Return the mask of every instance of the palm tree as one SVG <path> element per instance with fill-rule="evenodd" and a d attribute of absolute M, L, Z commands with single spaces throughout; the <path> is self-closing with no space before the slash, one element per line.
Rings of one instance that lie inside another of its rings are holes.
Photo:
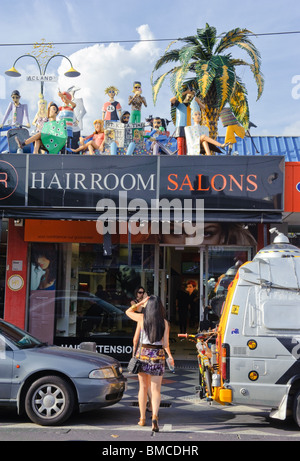
<path fill-rule="evenodd" d="M 252 32 L 246 29 L 236 28 L 226 33 L 222 33 L 218 42 L 217 29 L 206 24 L 205 28 L 197 30 L 197 35 L 177 39 L 170 43 L 165 52 L 156 63 L 152 73 L 151 79 L 154 105 L 156 102 L 158 93 L 166 77 L 170 76 L 170 86 L 175 96 L 179 99 L 183 91 L 188 87 L 194 90 L 205 106 L 202 110 L 202 124 L 208 126 L 212 138 L 217 139 L 217 128 L 220 112 L 227 102 L 237 119 L 247 130 L 249 123 L 249 111 L 246 88 L 235 70 L 240 66 L 248 66 L 252 72 L 258 88 L 257 101 L 262 94 L 264 82 L 263 76 L 260 70 L 261 60 L 259 52 L 249 38 Z M 227 50 L 233 46 L 237 46 L 246 52 L 251 59 L 250 63 L 240 59 L 234 59 Z M 175 62 L 179 65 L 171 68 L 153 82 L 154 73 L 164 65 Z M 186 43 L 181 49 L 171 49 L 172 44 L 179 41 Z"/>

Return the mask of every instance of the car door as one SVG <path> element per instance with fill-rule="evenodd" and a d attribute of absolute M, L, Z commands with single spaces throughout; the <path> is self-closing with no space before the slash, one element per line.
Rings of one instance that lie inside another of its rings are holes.
<path fill-rule="evenodd" d="M 12 379 L 13 359 L 14 353 L 10 346 L 8 345 L 6 340 L 4 336 L 0 334 L 0 401 L 9 400 L 11 396 L 11 383 Z"/>

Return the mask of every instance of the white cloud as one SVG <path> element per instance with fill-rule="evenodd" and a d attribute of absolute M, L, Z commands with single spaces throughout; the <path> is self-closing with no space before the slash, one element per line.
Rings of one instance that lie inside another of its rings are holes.
<path fill-rule="evenodd" d="M 97 44 L 81 49 L 70 55 L 65 54 L 71 61 L 74 68 L 82 74 L 77 78 L 68 78 L 63 75 L 70 67 L 69 61 L 59 57 L 52 59 L 46 73 L 53 75 L 58 75 L 58 83 L 44 83 L 44 94 L 47 101 L 55 101 L 59 106 L 61 102 L 58 96 L 58 87 L 62 92 L 74 85 L 82 89 L 76 93 L 76 97 L 82 97 L 87 113 L 83 121 L 84 129 L 82 134 L 90 134 L 93 130 L 93 121 L 97 118 L 102 118 L 102 106 L 108 99 L 104 92 L 105 88 L 110 85 L 116 86 L 120 90 L 116 100 L 120 102 L 123 110 L 130 110 L 128 103 L 128 98 L 132 91 L 134 80 L 141 81 L 143 94 L 147 102 L 147 108 L 142 107 L 142 121 L 150 114 L 170 118 L 170 109 L 169 100 L 171 95 L 167 85 L 161 91 L 156 108 L 153 105 L 150 78 L 154 64 L 162 53 L 156 42 L 151 41 L 154 37 L 148 25 L 141 25 L 136 30 L 139 36 L 140 41 L 130 44 L 115 43 L 105 44 Z M 36 113 L 40 89 L 40 83 L 27 81 L 26 76 L 39 74 L 36 63 L 32 60 L 24 58 L 18 62 L 17 68 L 23 76 L 15 79 L 7 79 L 6 97 L 2 104 L 0 112 L 4 113 L 6 107 L 10 101 L 11 90 L 18 89 L 22 97 L 21 102 L 28 104 L 30 120 L 32 121 Z"/>
<path fill-rule="evenodd" d="M 282 135 L 285 136 L 300 136 L 300 120 L 298 120 L 287 126 L 283 129 Z"/>
<path fill-rule="evenodd" d="M 120 90 L 116 100 L 120 102 L 123 110 L 129 110 L 128 97 L 132 92 L 133 82 L 137 80 L 141 81 L 143 94 L 147 102 L 147 108 L 142 108 L 142 119 L 155 112 L 165 110 L 158 115 L 169 117 L 169 106 L 153 108 L 152 93 L 150 81 L 150 77 L 154 64 L 161 53 L 155 42 L 147 41 L 154 38 L 148 25 L 142 25 L 136 29 L 141 40 L 128 49 L 121 43 L 98 44 L 82 49 L 69 56 L 74 68 L 82 74 L 74 79 L 65 77 L 64 74 L 70 67 L 67 60 L 63 60 L 58 70 L 59 77 L 58 86 L 62 91 L 66 91 L 70 86 L 74 85 L 82 89 L 75 94 L 83 99 L 87 113 L 84 119 L 84 133 L 88 134 L 93 131 L 93 121 L 97 118 L 101 118 L 103 103 L 108 100 L 104 92 L 105 88 L 110 85 L 116 86 Z M 51 88 L 51 98 L 57 102 L 57 89 Z"/>

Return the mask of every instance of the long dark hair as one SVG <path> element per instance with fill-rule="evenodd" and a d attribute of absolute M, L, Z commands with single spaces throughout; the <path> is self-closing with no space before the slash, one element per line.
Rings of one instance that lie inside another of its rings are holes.
<path fill-rule="evenodd" d="M 57 256 L 56 245 L 50 244 L 44 243 L 46 244 L 32 244 L 32 252 L 31 259 L 35 267 L 35 271 L 39 269 L 38 258 L 40 257 L 44 257 L 50 261 L 47 279 L 48 282 L 51 282 L 55 280 L 57 276 Z"/>
<path fill-rule="evenodd" d="M 163 305 L 159 297 L 151 295 L 147 302 L 146 306 L 144 310 L 144 330 L 148 337 L 150 341 L 150 343 L 154 343 L 160 341 L 163 337 L 165 329 L 165 323 L 164 321 L 165 317 L 165 313 Z"/>

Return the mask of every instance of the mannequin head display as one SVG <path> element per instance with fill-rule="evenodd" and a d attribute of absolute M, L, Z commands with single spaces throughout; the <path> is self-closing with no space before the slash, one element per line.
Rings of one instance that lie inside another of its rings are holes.
<path fill-rule="evenodd" d="M 17 106 L 20 104 L 20 100 L 21 96 L 19 91 L 18 90 L 14 90 L 11 95 L 12 100 L 14 105 Z"/>
<path fill-rule="evenodd" d="M 128 111 L 124 111 L 122 114 L 121 119 L 120 117 L 120 122 L 124 124 L 128 124 L 129 122 L 130 116 L 130 112 Z"/>
<path fill-rule="evenodd" d="M 114 101 L 114 97 L 118 95 L 119 91 L 115 86 L 110 86 L 105 89 L 105 95 L 106 93 L 109 97 L 110 101 Z"/>
<path fill-rule="evenodd" d="M 104 133 L 104 124 L 103 120 L 97 119 L 93 122 L 93 123 L 95 130 L 94 134 Z"/>
<path fill-rule="evenodd" d="M 201 112 L 197 110 L 196 110 L 192 113 L 192 117 L 194 124 L 195 125 L 200 125 L 201 121 Z"/>
<path fill-rule="evenodd" d="M 139 95 L 142 93 L 141 82 L 137 81 L 136 80 L 133 84 L 133 93 Z"/>
<path fill-rule="evenodd" d="M 56 120 L 57 114 L 58 116 L 59 109 L 57 105 L 53 102 L 50 102 L 48 106 L 48 109 L 47 113 L 49 121 L 50 120 Z"/>
<path fill-rule="evenodd" d="M 72 97 L 70 93 L 66 91 L 62 92 L 59 92 L 58 94 L 60 97 L 63 103 L 68 106 L 72 104 L 69 103 L 72 101 Z"/>

